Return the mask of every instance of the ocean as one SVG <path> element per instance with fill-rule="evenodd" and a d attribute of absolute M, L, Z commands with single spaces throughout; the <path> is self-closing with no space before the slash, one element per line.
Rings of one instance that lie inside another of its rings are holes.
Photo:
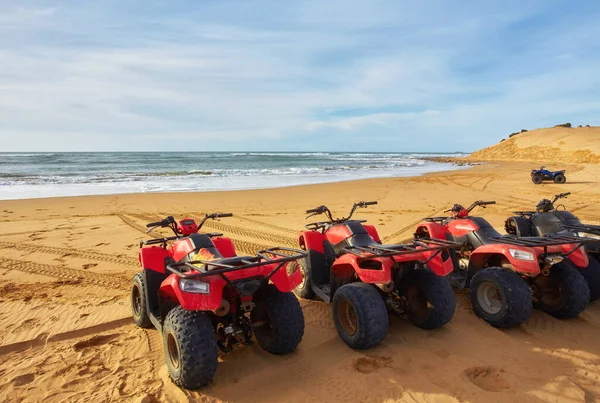
<path fill-rule="evenodd" d="M 428 157 L 458 157 L 468 155 L 461 153 L 446 154 L 426 153 L 355 153 L 333 152 L 123 152 L 57 153 L 0 153 L 0 199 L 14 199 L 85 195 L 128 193 L 230 190 L 267 188 L 362 179 L 420 175 L 425 173 L 460 168 L 451 164 L 434 162 L 421 159 Z"/>

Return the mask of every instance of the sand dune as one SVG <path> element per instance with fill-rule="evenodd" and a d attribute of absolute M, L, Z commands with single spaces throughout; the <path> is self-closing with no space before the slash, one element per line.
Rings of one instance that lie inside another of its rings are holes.
<path fill-rule="evenodd" d="M 578 318 L 561 322 L 539 311 L 521 328 L 501 332 L 475 317 L 465 292 L 457 292 L 457 314 L 446 328 L 434 331 L 420 330 L 401 318 L 393 318 L 388 337 L 381 346 L 367 351 L 352 351 L 337 336 L 328 304 L 301 300 L 306 320 L 306 334 L 297 352 L 287 356 L 272 356 L 255 345 L 222 355 L 214 382 L 200 391 L 181 391 L 168 378 L 159 333 L 134 327 L 129 316 L 128 286 L 137 269 L 137 240 L 144 238 L 145 223 L 167 215 L 199 217 L 203 212 L 232 211 L 236 216 L 209 224 L 208 229 L 221 231 L 233 238 L 241 253 L 252 253 L 258 248 L 280 244 L 294 246 L 298 231 L 304 227 L 304 210 L 325 203 L 338 215 L 345 213 L 354 200 L 379 200 L 379 205 L 360 211 L 357 216 L 377 225 L 386 243 L 409 238 L 416 223 L 426 216 L 437 215 L 454 203 L 468 204 L 477 199 L 497 200 L 497 204 L 479 212 L 499 228 L 511 211 L 529 209 L 541 198 L 566 190 L 574 192 L 566 204 L 585 221 L 600 224 L 600 165 L 569 165 L 569 184 L 561 186 L 552 183 L 536 186 L 529 179 L 529 162 L 482 164 L 466 170 L 434 174 L 415 178 L 396 178 L 278 189 L 190 194 L 153 194 L 66 198 L 0 202 L 0 401 L 102 401 L 305 402 L 322 401 L 411 402 L 592 402 L 600 400 L 600 301 L 593 304 Z"/>
<path fill-rule="evenodd" d="M 472 153 L 468 160 L 487 161 L 495 160 L 512 161 L 534 161 L 542 164 L 555 162 L 566 163 L 600 163 L 600 127 L 585 127 L 577 128 L 556 127 L 532 130 L 515 135 L 493 146 Z"/>

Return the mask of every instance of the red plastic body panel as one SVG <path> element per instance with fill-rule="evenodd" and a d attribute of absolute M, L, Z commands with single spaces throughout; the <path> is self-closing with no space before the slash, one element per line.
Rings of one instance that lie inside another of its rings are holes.
<path fill-rule="evenodd" d="M 231 239 L 224 237 L 213 237 L 212 240 L 216 247 L 219 251 L 223 257 L 228 258 L 237 256 L 236 252 L 235 247 Z"/>
<path fill-rule="evenodd" d="M 160 295 L 166 298 L 178 301 L 181 306 L 186 310 L 213 311 L 217 309 L 221 303 L 223 289 L 226 284 L 225 280 L 219 275 L 207 276 L 199 280 L 210 284 L 210 292 L 207 294 L 201 294 L 182 292 L 179 286 L 179 278 L 176 274 L 172 274 L 163 281 L 159 290 Z M 282 292 L 290 292 L 303 281 L 302 280 L 300 271 L 296 270 L 292 275 L 288 275 L 286 262 L 269 280 Z M 225 276 L 232 281 L 261 276 L 266 277 L 271 271 L 277 267 L 277 264 L 267 264 L 267 265 L 226 273 Z"/>
<path fill-rule="evenodd" d="M 540 267 L 538 263 L 537 258 L 533 261 L 514 259 L 508 249 L 519 250 L 533 254 L 537 257 L 541 251 L 543 254 L 543 248 L 532 248 L 506 244 L 491 244 L 478 247 L 471 255 L 469 262 L 469 268 L 479 269 L 484 267 L 485 264 L 490 257 L 497 255 L 503 255 L 514 268 L 516 272 L 529 276 L 536 277 L 540 272 Z"/>
<path fill-rule="evenodd" d="M 447 239 L 446 235 L 449 234 L 448 230 L 445 226 L 435 222 L 426 222 L 418 225 L 415 232 L 418 233 L 425 232 L 430 238 L 443 239 L 441 240 Z"/>
<path fill-rule="evenodd" d="M 586 252 L 580 248 L 568 255 L 569 259 L 578 267 L 582 268 L 586 268 L 589 264 L 589 258 Z M 563 253 L 567 253 L 571 251 L 576 245 L 572 244 L 567 245 L 561 245 Z"/>
<path fill-rule="evenodd" d="M 299 240 L 299 245 L 307 250 L 313 250 L 322 254 L 324 253 L 324 249 L 323 242 L 325 238 L 320 232 L 314 231 L 305 231 L 300 234 Z"/>
<path fill-rule="evenodd" d="M 325 233 L 325 236 L 329 242 L 335 245 L 345 240 L 353 235 L 350 230 L 346 225 L 335 225 L 327 230 Z"/>
<path fill-rule="evenodd" d="M 369 235 L 377 242 L 381 242 L 381 240 L 375 227 L 376 226 L 370 225 L 364 225 L 364 227 Z"/>
<path fill-rule="evenodd" d="M 479 226 L 469 219 L 465 218 L 466 219 L 456 219 L 452 220 L 447 224 L 447 228 L 450 233 L 455 236 L 463 236 L 471 232 L 479 230 Z"/>
<path fill-rule="evenodd" d="M 170 256 L 167 251 L 161 247 L 155 246 L 151 246 L 140 249 L 138 257 L 142 268 L 148 269 L 162 273 L 165 273 L 165 259 Z"/>
<path fill-rule="evenodd" d="M 197 233 L 198 232 L 198 228 L 197 224 L 193 219 L 189 218 L 185 218 L 181 220 L 177 223 L 177 228 L 180 233 L 184 235 L 189 235 L 193 233 Z"/>
<path fill-rule="evenodd" d="M 188 254 L 193 251 L 193 247 L 189 239 L 185 238 L 174 241 L 172 245 L 169 250 L 169 254 L 173 257 L 174 260 L 178 262 Z"/>

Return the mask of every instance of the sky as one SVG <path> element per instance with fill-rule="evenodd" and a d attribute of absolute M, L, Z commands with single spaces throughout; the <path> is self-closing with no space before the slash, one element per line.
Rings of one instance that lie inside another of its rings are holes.
<path fill-rule="evenodd" d="M 52 1 L 0 1 L 0 151 L 424 151 L 439 152 L 472 151 L 492 144 L 516 131 L 564 123 L 600 125 L 600 2 L 543 0 L 467 1 L 437 0 L 421 1 L 296 0 L 292 1 L 215 0 L 165 1 Z"/>

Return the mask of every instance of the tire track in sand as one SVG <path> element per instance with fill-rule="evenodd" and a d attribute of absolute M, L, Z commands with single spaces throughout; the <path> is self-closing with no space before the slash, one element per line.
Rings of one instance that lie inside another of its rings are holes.
<path fill-rule="evenodd" d="M 0 258 L 0 267 L 7 270 L 15 270 L 34 274 L 45 275 L 51 277 L 69 280 L 80 280 L 89 283 L 113 289 L 128 290 L 130 286 L 131 279 L 125 276 L 116 274 L 114 275 L 104 274 L 70 268 L 61 266 L 42 264 L 26 261 L 22 261 L 5 258 Z"/>
<path fill-rule="evenodd" d="M 0 249 L 12 249 L 31 252 L 37 252 L 60 255 L 63 257 L 71 256 L 81 258 L 131 266 L 136 266 L 139 264 L 137 258 L 121 255 L 112 255 L 90 250 L 85 250 L 47 246 L 36 244 L 24 243 L 0 242 Z"/>

